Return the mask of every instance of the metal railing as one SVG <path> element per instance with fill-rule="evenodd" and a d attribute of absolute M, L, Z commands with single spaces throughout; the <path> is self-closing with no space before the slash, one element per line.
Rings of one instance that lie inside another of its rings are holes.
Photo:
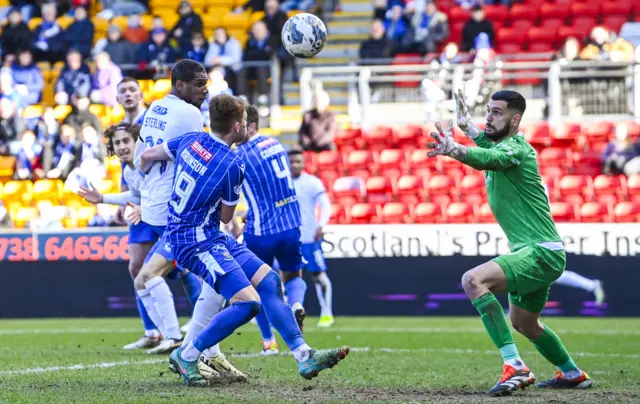
<path fill-rule="evenodd" d="M 461 87 L 466 93 L 474 116 L 483 116 L 484 106 L 494 91 L 508 88 L 520 91 L 527 99 L 530 106 L 525 117 L 529 119 L 549 119 L 553 124 L 568 120 L 597 118 L 602 116 L 633 117 L 640 118 L 640 64 L 588 61 L 572 62 L 499 59 L 485 65 L 463 64 L 445 65 L 435 62 L 420 64 L 393 65 L 386 64 L 313 67 L 303 69 L 300 76 L 300 92 L 302 108 L 308 109 L 312 106 L 314 93 L 326 87 L 335 87 L 337 83 L 342 83 L 348 93 L 348 115 L 352 124 L 366 125 L 384 123 L 404 123 L 430 120 L 425 113 L 425 104 L 433 104 L 435 113 L 430 119 L 447 119 L 454 110 L 450 92 Z"/>

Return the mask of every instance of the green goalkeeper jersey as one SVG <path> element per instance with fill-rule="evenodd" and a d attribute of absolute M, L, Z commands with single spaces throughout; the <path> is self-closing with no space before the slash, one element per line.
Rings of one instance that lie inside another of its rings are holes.
<path fill-rule="evenodd" d="M 489 204 L 498 223 L 505 234 L 513 251 L 532 244 L 550 245 L 557 249 L 561 239 L 551 215 L 549 202 L 539 174 L 535 150 L 526 142 L 522 133 L 510 137 L 496 144 L 486 138 L 483 131 L 474 141 L 478 147 L 469 148 L 463 163 L 476 169 L 485 171 L 485 178 Z"/>

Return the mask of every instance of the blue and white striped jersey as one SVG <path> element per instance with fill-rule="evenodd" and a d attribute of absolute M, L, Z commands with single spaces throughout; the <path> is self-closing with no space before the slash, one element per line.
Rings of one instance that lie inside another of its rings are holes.
<path fill-rule="evenodd" d="M 215 237 L 221 233 L 220 224 L 220 202 L 231 207 L 239 202 L 243 178 L 244 164 L 238 156 L 221 140 L 213 134 L 201 132 L 187 134 L 163 143 L 163 147 L 175 164 L 173 189 L 169 205 L 168 225 L 165 231 L 165 237 L 174 248 L 183 249 L 195 248 L 204 241 Z"/>
<path fill-rule="evenodd" d="M 277 139 L 261 135 L 256 135 L 238 148 L 237 153 L 245 164 L 245 179 L 242 188 L 249 207 L 244 233 L 260 236 L 280 233 L 294 228 L 298 228 L 301 224 L 300 210 L 293 181 L 290 172 L 287 152 Z"/>

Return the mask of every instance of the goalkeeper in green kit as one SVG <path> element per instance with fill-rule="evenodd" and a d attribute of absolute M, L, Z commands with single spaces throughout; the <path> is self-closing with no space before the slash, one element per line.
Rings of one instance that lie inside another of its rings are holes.
<path fill-rule="evenodd" d="M 473 125 L 461 91 L 455 94 L 457 109 L 457 125 L 479 147 L 467 147 L 455 142 L 452 135 L 452 122 L 445 128 L 436 123 L 439 133 L 430 133 L 434 141 L 428 143 L 428 156 L 446 155 L 478 170 L 484 170 L 489 204 L 496 219 L 508 239 L 512 252 L 494 259 L 468 271 L 462 276 L 462 284 L 466 294 L 478 311 L 489 335 L 502 354 L 504 365 L 502 376 L 496 385 L 488 392 L 492 395 L 507 395 L 518 389 L 527 387 L 535 382 L 534 375 L 521 358 L 516 346 L 504 312 L 494 293 L 509 292 L 509 316 L 514 328 L 530 340 L 541 354 L 558 369 L 556 376 L 549 380 L 537 383 L 536 387 L 551 388 L 587 388 L 591 386 L 591 378 L 577 367 L 559 338 L 550 328 L 538 320 L 548 298 L 550 286 L 564 272 L 566 261 L 564 247 L 550 213 L 549 203 L 538 170 L 535 151 L 519 131 L 519 125 L 526 108 L 526 101 L 522 95 L 513 91 L 500 91 L 493 94 L 487 107 L 485 132 L 481 131 Z"/>

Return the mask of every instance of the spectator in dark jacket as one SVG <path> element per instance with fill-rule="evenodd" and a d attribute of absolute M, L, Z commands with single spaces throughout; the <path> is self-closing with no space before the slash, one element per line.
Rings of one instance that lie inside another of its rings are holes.
<path fill-rule="evenodd" d="M 274 49 L 266 25 L 263 21 L 258 21 L 253 24 L 250 37 L 245 48 L 243 56 L 243 61 L 258 62 L 269 62 L 274 53 Z M 261 66 L 244 68 L 244 75 L 239 71 L 239 76 L 237 94 L 246 96 L 248 93 L 246 84 L 247 80 L 256 80 L 257 84 L 257 89 L 259 96 L 266 96 L 268 91 L 267 82 L 269 75 L 270 69 L 268 64 Z"/>
<path fill-rule="evenodd" d="M 64 33 L 65 41 L 67 45 L 67 49 L 76 49 L 80 51 L 84 58 L 90 57 L 93 44 L 95 30 L 93 22 L 87 18 L 87 10 L 83 7 L 77 7 L 74 12 L 75 21 L 66 29 Z"/>
<path fill-rule="evenodd" d="M 381 20 L 374 20 L 371 26 L 369 39 L 368 39 L 361 43 L 359 54 L 360 59 L 374 59 L 389 58 L 393 56 L 394 52 L 394 43 L 385 36 L 384 26 Z M 369 62 L 365 61 L 363 64 L 371 63 L 375 65 L 374 61 Z"/>
<path fill-rule="evenodd" d="M 414 33 L 414 47 L 415 51 L 423 55 L 427 53 L 436 53 L 439 45 L 449 36 L 449 26 L 447 16 L 443 13 L 437 10 L 434 0 L 428 0 L 424 11 L 415 13 L 411 18 L 411 21 Z M 407 8 L 410 7 L 408 3 Z"/>
<path fill-rule="evenodd" d="M 22 21 L 21 15 L 18 8 L 14 8 L 9 12 L 8 19 L 8 24 L 2 29 L 2 33 L 0 36 L 0 43 L 3 55 L 14 55 L 22 49 L 26 49 L 31 46 L 32 34 L 26 23 Z"/>
<path fill-rule="evenodd" d="M 60 75 L 55 85 L 55 103 L 64 105 L 69 104 L 69 100 L 73 97 L 78 98 L 89 97 L 91 90 L 91 75 L 90 70 L 86 64 L 84 64 L 82 56 L 78 50 L 73 49 L 68 52 L 67 58 L 67 62 Z"/>
<path fill-rule="evenodd" d="M 151 40 L 147 43 L 140 46 L 137 52 L 137 62 L 146 65 L 150 65 L 157 66 L 175 62 L 177 58 L 177 51 L 169 44 L 167 32 L 164 28 L 154 28 L 151 33 Z"/>
<path fill-rule="evenodd" d="M 34 56 L 37 61 L 47 61 L 54 63 L 63 59 L 65 52 L 65 46 L 64 33 L 62 29 L 56 21 L 57 11 L 55 3 L 44 3 L 41 8 L 43 21 L 34 31 L 32 39 L 32 48 L 34 52 Z"/>
<path fill-rule="evenodd" d="M 304 150 L 319 152 L 322 151 L 335 149 L 334 140 L 335 133 L 339 127 L 335 116 L 328 108 L 330 104 L 330 98 L 328 93 L 321 91 L 315 96 L 316 107 L 303 115 L 303 120 L 299 130 L 300 144 Z"/>
<path fill-rule="evenodd" d="M 40 101 L 44 85 L 44 80 L 41 72 L 34 62 L 32 54 L 29 49 L 23 49 L 18 55 L 17 63 L 14 63 L 11 68 L 12 69 L 13 79 L 16 91 L 25 98 L 25 102 L 27 105 L 36 104 Z"/>
<path fill-rule="evenodd" d="M 175 39 L 183 51 L 189 48 L 193 34 L 194 32 L 203 32 L 203 23 L 201 17 L 195 13 L 191 5 L 188 1 L 182 1 L 179 6 L 178 11 L 180 18 L 172 30 L 171 37 Z"/>
<path fill-rule="evenodd" d="M 21 135 L 24 130 L 24 120 L 18 115 L 15 104 L 9 98 L 0 98 L 0 154 L 6 155 L 13 151 L 13 155 L 18 152 L 19 148 L 17 144 Z"/>
<path fill-rule="evenodd" d="M 494 30 L 492 22 L 485 19 L 485 15 L 482 6 L 477 5 L 473 9 L 471 18 L 465 24 L 463 29 L 461 51 L 464 52 L 469 52 L 474 46 L 474 42 L 477 36 L 481 33 L 485 33 L 488 35 L 490 43 L 494 44 Z"/>
<path fill-rule="evenodd" d="M 385 33 L 386 37 L 394 42 L 395 45 L 398 52 L 405 52 L 410 49 L 413 41 L 413 31 L 411 25 L 403 14 L 403 8 L 398 5 L 394 5 L 391 10 L 391 16 L 384 21 Z"/>
<path fill-rule="evenodd" d="M 208 50 L 208 44 L 202 32 L 194 32 L 192 36 L 191 42 L 189 46 L 183 54 L 185 58 L 191 59 L 196 61 L 200 63 L 204 63 Z"/>
<path fill-rule="evenodd" d="M 265 15 L 262 21 L 266 24 L 268 30 L 271 35 L 270 38 L 274 47 L 278 47 L 282 46 L 281 34 L 285 24 L 288 19 L 287 14 L 279 9 L 279 0 L 265 0 Z"/>
<path fill-rule="evenodd" d="M 88 123 L 97 131 L 101 131 L 101 124 L 98 117 L 89 111 L 90 102 L 89 98 L 86 97 L 82 98 L 74 98 L 72 106 L 72 110 L 62 123 L 70 125 L 76 130 L 77 134 L 80 134 L 84 124 Z"/>
<path fill-rule="evenodd" d="M 96 103 L 108 105 L 114 107 L 118 104 L 116 99 L 117 91 L 117 85 L 119 84 L 123 77 L 121 69 L 110 60 L 108 53 L 102 52 L 95 56 L 96 65 L 96 69 L 92 77 L 92 86 L 91 99 Z"/>
<path fill-rule="evenodd" d="M 107 38 L 99 40 L 95 47 L 94 51 L 96 54 L 103 51 L 109 55 L 112 62 L 117 65 L 130 64 L 135 63 L 136 54 L 137 50 L 137 46 L 123 38 L 120 28 L 115 25 L 110 25 L 107 34 Z"/>
<path fill-rule="evenodd" d="M 76 156 L 76 131 L 71 125 L 62 125 L 60 129 L 60 133 L 54 149 L 53 156 L 52 167 L 46 174 L 47 178 L 60 178 L 64 180 L 75 165 Z"/>

